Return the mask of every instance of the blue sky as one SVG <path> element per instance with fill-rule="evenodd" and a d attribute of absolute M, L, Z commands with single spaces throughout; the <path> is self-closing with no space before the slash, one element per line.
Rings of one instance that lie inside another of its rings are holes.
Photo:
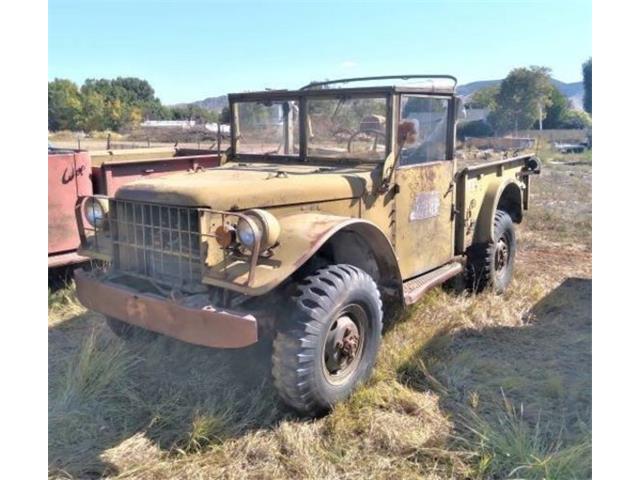
<path fill-rule="evenodd" d="M 457 76 L 460 83 L 504 77 L 512 67 L 542 65 L 550 67 L 555 78 L 567 82 L 581 80 L 581 63 L 591 55 L 591 1 L 585 1 L 373 1 L 267 1 L 139 0 L 49 0 L 48 45 L 48 78 L 68 78 L 80 84 L 87 78 L 113 78 L 119 76 L 135 76 L 147 79 L 165 104 L 191 101 L 232 92 L 268 88 L 297 88 L 311 80 L 356 76 L 404 73 L 448 73 Z"/>

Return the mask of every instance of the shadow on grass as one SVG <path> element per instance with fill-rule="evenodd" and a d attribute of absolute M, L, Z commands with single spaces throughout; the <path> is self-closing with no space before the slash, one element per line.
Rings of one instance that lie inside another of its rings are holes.
<path fill-rule="evenodd" d="M 91 478 L 117 474 L 121 467 L 110 460 L 108 451 L 140 433 L 151 447 L 146 454 L 189 453 L 257 429 L 269 428 L 287 416 L 278 401 L 270 380 L 270 345 L 261 343 L 241 350 L 219 350 L 195 346 L 162 336 L 152 341 L 142 339 L 125 341 L 115 337 L 99 314 L 85 313 L 49 328 L 49 462 L 51 475 L 79 478 Z"/>
<path fill-rule="evenodd" d="M 547 455 L 581 444 L 582 468 L 590 469 L 591 409 L 591 279 L 569 278 L 524 314 L 525 325 L 518 327 L 489 327 L 479 330 L 467 329 L 434 337 L 409 361 L 398 370 L 399 381 L 418 391 L 435 391 L 439 393 L 441 407 L 452 414 L 456 430 L 464 437 L 491 447 L 491 442 L 499 443 L 498 437 L 513 444 L 519 434 L 532 452 Z M 513 452 L 504 452 L 496 445 L 489 455 L 495 465 L 502 462 L 510 468 L 519 468 L 515 459 L 499 458 L 513 456 Z M 506 477 L 510 470 L 498 470 L 496 474 Z"/>
<path fill-rule="evenodd" d="M 48 270 L 48 287 L 50 292 L 55 292 L 61 289 L 67 288 L 73 279 L 73 272 L 79 268 L 89 268 L 92 264 L 91 260 L 90 261 L 50 268 Z"/>

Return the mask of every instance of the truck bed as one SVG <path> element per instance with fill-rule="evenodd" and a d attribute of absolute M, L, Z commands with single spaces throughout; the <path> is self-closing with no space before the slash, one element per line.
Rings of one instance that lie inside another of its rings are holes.
<path fill-rule="evenodd" d="M 500 208 L 498 201 L 511 198 L 520 195 L 523 210 L 528 210 L 530 187 L 529 176 L 540 172 L 540 165 L 532 152 L 507 158 L 497 159 L 464 166 L 457 171 L 454 178 L 456 185 L 456 203 L 455 250 L 457 254 L 463 253 L 470 244 L 478 242 L 478 235 L 486 237 L 492 234 L 488 232 L 481 232 L 475 227 L 479 224 L 484 228 L 490 228 L 496 206 Z M 508 195 L 503 198 L 502 193 L 508 190 Z M 517 224 L 521 219 L 515 218 Z"/>
<path fill-rule="evenodd" d="M 219 156 L 217 152 L 207 149 L 161 148 L 102 151 L 91 152 L 93 188 L 95 193 L 111 196 L 123 185 L 138 179 L 165 175 L 170 173 L 202 168 L 212 168 L 219 165 Z"/>

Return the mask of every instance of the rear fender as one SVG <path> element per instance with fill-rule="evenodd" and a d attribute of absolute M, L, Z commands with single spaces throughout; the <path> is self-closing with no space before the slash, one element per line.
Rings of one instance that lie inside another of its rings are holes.
<path fill-rule="evenodd" d="M 522 218 L 522 190 L 523 186 L 516 179 L 510 178 L 504 180 L 497 178 L 489 184 L 485 192 L 484 198 L 479 212 L 474 232 L 473 243 L 484 243 L 494 241 L 493 234 L 493 221 L 499 205 L 504 208 L 511 216 L 515 223 L 519 223 Z"/>

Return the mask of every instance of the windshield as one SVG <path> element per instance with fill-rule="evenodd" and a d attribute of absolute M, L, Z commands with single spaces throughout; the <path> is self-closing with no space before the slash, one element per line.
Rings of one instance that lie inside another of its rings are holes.
<path fill-rule="evenodd" d="M 387 101 L 385 96 L 373 97 L 323 97 L 319 96 L 307 98 L 307 155 L 311 157 L 346 158 L 369 160 L 385 160 L 387 148 Z"/>
<path fill-rule="evenodd" d="M 299 155 L 299 136 L 298 101 L 257 101 L 255 102 L 240 102 L 236 104 L 237 119 L 236 146 L 236 152 L 242 154 L 273 155 Z"/>

